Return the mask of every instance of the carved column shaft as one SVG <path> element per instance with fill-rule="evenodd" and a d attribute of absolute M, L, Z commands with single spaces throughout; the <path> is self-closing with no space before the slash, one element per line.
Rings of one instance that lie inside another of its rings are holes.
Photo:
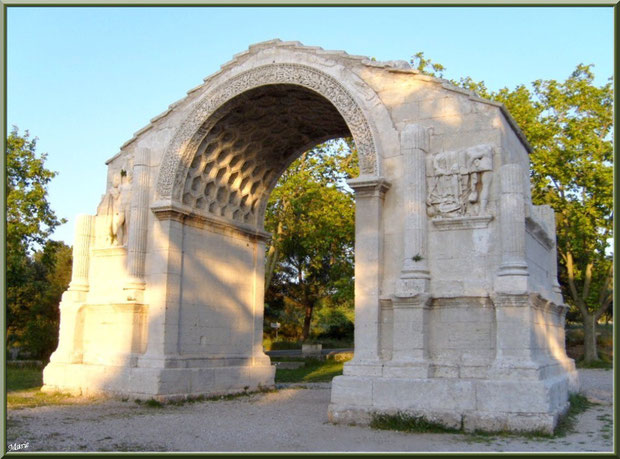
<path fill-rule="evenodd" d="M 92 235 L 93 223 L 94 217 L 90 215 L 78 215 L 76 219 L 73 252 L 72 278 L 69 289 L 73 291 L 89 291 L 89 282 L 88 278 L 90 257 L 89 253 Z"/>
<path fill-rule="evenodd" d="M 149 174 L 148 161 L 149 153 L 149 149 L 140 149 L 135 152 L 134 161 L 133 183 L 131 199 L 127 268 L 130 280 L 126 288 L 137 289 L 145 289 L 144 273 L 146 250 L 148 223 Z"/>
<path fill-rule="evenodd" d="M 384 179 L 375 177 L 369 178 L 360 177 L 347 182 L 356 192 L 356 217 L 355 268 L 355 362 L 376 362 L 380 360 L 379 351 L 380 304 L 379 298 L 382 273 L 381 269 L 383 258 L 383 205 L 384 195 L 390 186 Z"/>
<path fill-rule="evenodd" d="M 525 253 L 525 221 L 524 172 L 519 164 L 508 164 L 500 167 L 501 193 L 500 199 L 502 256 L 499 269 L 497 291 L 525 291 L 527 287 L 527 281 L 528 271 Z"/>
<path fill-rule="evenodd" d="M 429 150 L 430 136 L 430 129 L 417 125 L 408 125 L 401 134 L 401 149 L 403 158 L 404 186 L 404 193 L 403 264 L 399 284 L 397 288 L 397 295 L 403 297 L 411 296 L 417 293 L 428 292 L 430 276 L 427 261 L 427 244 L 426 181 L 426 155 Z"/>

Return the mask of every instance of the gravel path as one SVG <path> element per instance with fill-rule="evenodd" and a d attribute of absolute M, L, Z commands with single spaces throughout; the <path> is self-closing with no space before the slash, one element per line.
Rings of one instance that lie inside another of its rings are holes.
<path fill-rule="evenodd" d="M 327 408 L 330 396 L 329 383 L 300 386 L 284 385 L 276 392 L 257 394 L 232 400 L 209 401 L 178 406 L 149 407 L 130 401 L 109 400 L 60 406 L 49 406 L 9 411 L 8 416 L 7 444 L 28 443 L 27 451 L 168 451 L 237 452 L 340 451 L 444 452 L 500 452 L 504 451 L 543 452 L 582 452 L 589 451 L 612 452 L 612 385 L 613 371 L 583 369 L 580 374 L 585 395 L 599 402 L 579 417 L 576 432 L 556 439 L 536 439 L 524 437 L 480 437 L 462 434 L 416 434 L 374 430 L 367 427 L 331 425 L 327 419 Z"/>

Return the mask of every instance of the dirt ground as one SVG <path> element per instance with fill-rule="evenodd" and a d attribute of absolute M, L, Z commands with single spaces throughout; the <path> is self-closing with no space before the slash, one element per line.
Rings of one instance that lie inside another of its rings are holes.
<path fill-rule="evenodd" d="M 304 388 L 286 387 L 274 392 L 256 394 L 231 400 L 204 401 L 176 406 L 151 407 L 131 401 L 99 400 L 67 405 L 47 406 L 8 411 L 7 448 L 11 445 L 23 451 L 163 451 L 186 452 L 363 452 L 602 452 L 613 452 L 613 372 L 608 370 L 581 370 L 582 391 L 596 404 L 580 415 L 574 432 L 552 439 L 520 436 L 477 436 L 465 434 L 419 434 L 374 430 L 368 427 L 332 425 L 327 421 L 327 408 L 330 396 L 329 383 L 308 385 Z"/>

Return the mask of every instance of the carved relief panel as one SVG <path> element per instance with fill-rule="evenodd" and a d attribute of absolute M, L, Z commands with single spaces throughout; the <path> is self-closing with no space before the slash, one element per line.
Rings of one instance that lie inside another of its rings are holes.
<path fill-rule="evenodd" d="M 429 216 L 439 218 L 474 217 L 488 215 L 487 209 L 492 176 L 494 147 L 490 145 L 482 144 L 460 150 L 435 153 L 430 158 L 427 167 L 427 212 Z"/>

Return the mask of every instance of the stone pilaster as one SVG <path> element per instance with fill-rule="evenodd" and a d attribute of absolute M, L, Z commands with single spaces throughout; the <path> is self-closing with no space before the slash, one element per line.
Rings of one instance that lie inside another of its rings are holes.
<path fill-rule="evenodd" d="M 496 319 L 496 358 L 489 375 L 498 379 L 538 379 L 538 366 L 533 359 L 539 352 L 536 345 L 534 329 L 535 325 L 535 310 L 530 294 L 498 294 L 493 297 Z"/>
<path fill-rule="evenodd" d="M 430 276 L 427 260 L 427 241 L 428 237 L 427 226 L 426 199 L 426 156 L 429 151 L 430 135 L 430 129 L 417 125 L 407 125 L 401 134 L 401 148 L 403 164 L 403 181 L 404 185 L 403 194 L 404 207 L 403 254 L 403 264 L 399 280 L 396 289 L 396 295 L 400 297 L 410 297 L 420 293 L 428 292 L 429 288 Z"/>
<path fill-rule="evenodd" d="M 144 273 L 148 226 L 148 218 L 149 208 L 148 204 L 149 192 L 149 149 L 138 149 L 134 154 L 133 182 L 130 211 L 130 220 L 128 240 L 128 250 L 127 267 L 129 280 L 125 287 L 128 292 L 128 299 L 136 300 L 140 291 L 144 290 L 145 286 Z"/>
<path fill-rule="evenodd" d="M 537 206 L 539 215 L 545 224 L 554 243 L 551 252 L 550 272 L 552 288 L 552 292 L 555 296 L 552 300 L 557 304 L 563 304 L 563 299 L 560 285 L 558 279 L 557 264 L 557 247 L 555 242 L 556 230 L 555 213 L 551 206 L 547 205 Z"/>
<path fill-rule="evenodd" d="M 355 365 L 378 365 L 380 360 L 379 350 L 380 310 L 380 286 L 382 277 L 383 253 L 383 210 L 384 196 L 390 185 L 385 179 L 378 177 L 367 177 L 361 176 L 348 182 L 349 186 L 355 190 L 356 204 L 355 276 L 355 356 L 348 366 L 349 371 Z M 376 369 L 380 373 L 381 367 Z"/>
<path fill-rule="evenodd" d="M 396 296 L 392 299 L 393 311 L 393 332 L 392 359 L 386 364 L 382 374 L 386 377 L 393 377 L 424 378 L 428 377 L 428 341 L 429 311 L 432 295 L 425 293 L 405 298 L 400 298 Z"/>
<path fill-rule="evenodd" d="M 69 288 L 70 291 L 85 292 L 89 291 L 89 281 L 88 277 L 90 258 L 90 247 L 91 243 L 94 217 L 90 215 L 78 215 L 76 219 L 73 252 L 72 279 Z"/>
<path fill-rule="evenodd" d="M 148 305 L 149 309 L 148 336 L 147 352 L 139 358 L 139 366 L 146 368 L 166 367 L 168 360 L 177 358 L 179 354 L 180 313 L 182 298 L 182 281 L 184 222 L 186 215 L 173 209 L 165 210 L 154 209 L 157 218 L 153 227 L 153 243 L 152 254 L 161 261 L 149 271 L 149 294 Z"/>
<path fill-rule="evenodd" d="M 528 286 L 528 270 L 525 251 L 525 237 L 526 233 L 525 218 L 525 203 L 524 172 L 519 164 L 506 164 L 500 168 L 501 193 L 500 200 L 500 211 L 501 217 L 500 230 L 501 246 L 502 250 L 501 261 L 495 284 L 495 291 L 505 293 L 526 293 Z"/>
<path fill-rule="evenodd" d="M 264 303 L 265 279 L 265 239 L 258 237 L 253 241 L 253 261 L 254 265 L 253 294 L 253 330 L 252 361 L 253 365 L 270 365 L 270 358 L 264 353 L 263 344 Z"/>

